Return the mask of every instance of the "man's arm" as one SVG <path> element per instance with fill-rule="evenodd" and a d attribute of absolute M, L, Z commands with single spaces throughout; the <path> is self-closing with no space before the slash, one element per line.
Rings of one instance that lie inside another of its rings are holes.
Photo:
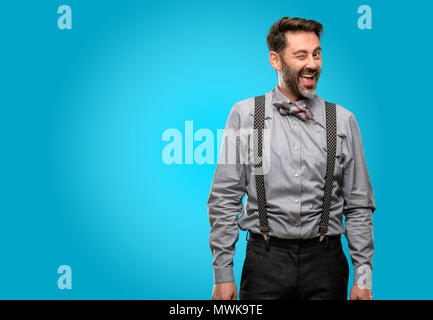
<path fill-rule="evenodd" d="M 238 224 L 237 225 L 238 215 L 242 209 L 242 200 L 246 191 L 246 185 L 245 168 L 240 159 L 240 144 L 239 140 L 236 136 L 236 132 L 241 128 L 241 119 L 238 107 L 235 103 L 231 111 L 227 121 L 221 146 L 221 151 L 212 184 L 208 201 L 208 215 L 211 227 L 209 239 L 210 247 L 214 258 L 213 262 L 214 278 L 215 284 L 230 282 L 234 282 L 233 266 L 233 256 L 235 252 L 235 245 L 239 237 Z"/>
<path fill-rule="evenodd" d="M 364 155 L 363 147 L 360 130 L 356 120 L 352 113 L 347 121 L 347 140 L 343 151 L 345 156 L 344 163 L 343 190 L 344 204 L 343 213 L 346 218 L 345 222 L 346 228 L 346 237 L 348 241 L 349 251 L 354 269 L 354 287 L 351 293 L 351 298 L 356 298 L 360 289 L 365 288 L 371 289 L 372 267 L 372 261 L 374 249 L 372 214 L 375 210 L 375 205 L 372 187 Z M 369 295 L 372 293 L 368 290 Z"/>

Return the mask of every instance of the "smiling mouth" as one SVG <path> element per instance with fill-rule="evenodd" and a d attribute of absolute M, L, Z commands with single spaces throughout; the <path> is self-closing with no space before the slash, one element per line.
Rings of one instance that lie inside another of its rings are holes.
<path fill-rule="evenodd" d="M 299 76 L 300 82 L 304 85 L 309 86 L 313 85 L 316 79 L 316 74 L 318 73 L 304 73 Z"/>

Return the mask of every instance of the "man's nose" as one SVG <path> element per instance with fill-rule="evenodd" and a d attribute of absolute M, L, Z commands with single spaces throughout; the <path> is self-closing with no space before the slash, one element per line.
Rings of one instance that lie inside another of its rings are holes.
<path fill-rule="evenodd" d="M 317 61 L 314 59 L 312 55 L 311 55 L 309 56 L 308 57 L 308 61 L 307 61 L 305 66 L 304 67 L 304 68 L 313 69 L 317 69 L 318 67 Z"/>

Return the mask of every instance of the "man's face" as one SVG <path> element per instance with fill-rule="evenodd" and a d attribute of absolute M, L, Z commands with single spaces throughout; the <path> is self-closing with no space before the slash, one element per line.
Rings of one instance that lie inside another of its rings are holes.
<path fill-rule="evenodd" d="M 281 56 L 282 69 L 281 71 L 283 80 L 286 85 L 292 92 L 292 93 L 300 98 L 314 98 L 317 84 L 321 71 L 321 52 L 320 41 L 314 32 L 286 32 L 287 45 Z"/>

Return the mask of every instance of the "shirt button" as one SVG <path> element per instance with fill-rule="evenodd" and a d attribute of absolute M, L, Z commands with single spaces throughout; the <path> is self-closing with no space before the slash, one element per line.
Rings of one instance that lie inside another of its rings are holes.
<path fill-rule="evenodd" d="M 295 173 L 294 176 L 297 177 L 300 175 L 297 173 Z"/>
<path fill-rule="evenodd" d="M 296 223 L 295 226 L 298 227 L 301 225 L 298 223 Z"/>
<path fill-rule="evenodd" d="M 298 146 L 296 146 L 298 145 L 294 146 L 294 150 L 298 150 Z"/>
<path fill-rule="evenodd" d="M 298 203 L 300 201 L 297 199 L 295 199 L 294 202 Z"/>

